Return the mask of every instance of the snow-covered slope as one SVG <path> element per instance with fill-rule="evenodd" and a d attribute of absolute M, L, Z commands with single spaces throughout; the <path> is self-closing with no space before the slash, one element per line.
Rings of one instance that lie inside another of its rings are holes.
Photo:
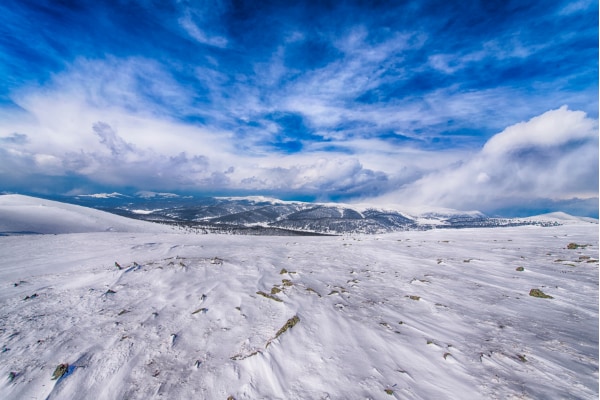
<path fill-rule="evenodd" d="M 549 213 L 531 217 L 527 218 L 524 218 L 524 220 L 537 221 L 553 221 L 561 223 L 589 223 L 598 224 L 598 219 L 591 218 L 587 217 L 583 217 L 573 216 L 569 214 L 562 212 L 552 212 L 554 213 Z"/>
<path fill-rule="evenodd" d="M 530 226 L 452 230 L 409 231 L 383 235 L 332 237 L 280 237 L 106 232 L 63 235 L 0 236 L 0 398 L 5 399 L 321 399 L 598 399 L 598 230 L 592 223 L 548 227 Z M 53 371 L 63 363 L 65 375 L 52 381 Z M 530 297 L 531 288 L 540 290 L 553 298 Z"/>
<path fill-rule="evenodd" d="M 127 218 L 85 207 L 20 195 L 0 195 L 0 234 L 28 233 L 51 234 L 112 231 L 125 232 L 165 232 L 169 228 L 159 225 Z"/>

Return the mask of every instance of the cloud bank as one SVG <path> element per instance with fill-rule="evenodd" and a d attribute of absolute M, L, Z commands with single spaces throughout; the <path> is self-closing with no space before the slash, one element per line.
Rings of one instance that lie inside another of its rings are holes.
<path fill-rule="evenodd" d="M 597 206 L 598 184 L 598 122 L 586 116 L 584 112 L 570 110 L 564 106 L 526 121 L 510 126 L 487 141 L 481 150 L 455 167 L 431 173 L 403 187 L 399 190 L 382 196 L 379 200 L 397 203 L 439 205 L 453 208 L 466 209 L 482 208 L 487 211 L 502 210 L 506 213 L 513 206 L 515 213 L 537 201 L 548 206 L 553 202 L 562 203 L 570 199 L 594 199 L 586 204 L 588 214 Z"/>

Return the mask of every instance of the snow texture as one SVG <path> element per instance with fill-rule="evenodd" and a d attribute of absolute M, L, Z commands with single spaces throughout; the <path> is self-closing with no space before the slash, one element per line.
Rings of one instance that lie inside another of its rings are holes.
<path fill-rule="evenodd" d="M 598 224 L 564 218 L 564 225 L 398 232 L 384 235 L 351 235 L 336 237 L 305 237 L 202 235 L 144 231 L 107 232 L 103 224 L 100 232 L 0 237 L 0 399 L 194 399 L 268 399 L 531 399 L 598 399 Z M 79 221 L 66 222 L 58 211 L 60 231 L 74 232 Z M 530 289 L 540 289 L 553 299 L 530 297 Z M 62 377 L 52 381 L 53 371 L 64 363 Z M 23 207 L 35 207 L 22 198 L 12 198 Z M 78 211 L 91 218 L 97 210 Z M 2 202 L 2 224 L 8 206 Z M 38 214 L 30 213 L 32 227 Z"/>

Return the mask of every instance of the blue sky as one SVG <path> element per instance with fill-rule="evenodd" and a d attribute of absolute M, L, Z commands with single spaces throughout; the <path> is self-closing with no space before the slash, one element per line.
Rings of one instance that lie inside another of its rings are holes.
<path fill-rule="evenodd" d="M 561 209 L 582 215 L 598 215 L 598 6 L 596 1 L 334 1 L 42 1 L 7 0 L 0 7 L 0 190 L 34 193 L 61 194 L 148 190 L 215 195 L 266 194 L 286 198 L 438 206 L 514 215 Z"/>

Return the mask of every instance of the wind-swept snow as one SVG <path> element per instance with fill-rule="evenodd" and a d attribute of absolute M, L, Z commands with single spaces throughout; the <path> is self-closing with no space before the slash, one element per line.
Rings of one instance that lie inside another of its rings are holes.
<path fill-rule="evenodd" d="M 574 221 L 559 227 L 529 226 L 397 233 L 377 236 L 319 237 L 272 237 L 114 232 L 0 237 L 0 399 L 124 398 L 289 399 L 455 399 L 566 398 L 597 399 L 598 393 L 598 225 Z M 51 376 L 58 365 L 68 363 L 67 373 L 55 381 Z M 529 296 L 530 289 L 539 289 L 553 298 L 545 299 Z"/>

